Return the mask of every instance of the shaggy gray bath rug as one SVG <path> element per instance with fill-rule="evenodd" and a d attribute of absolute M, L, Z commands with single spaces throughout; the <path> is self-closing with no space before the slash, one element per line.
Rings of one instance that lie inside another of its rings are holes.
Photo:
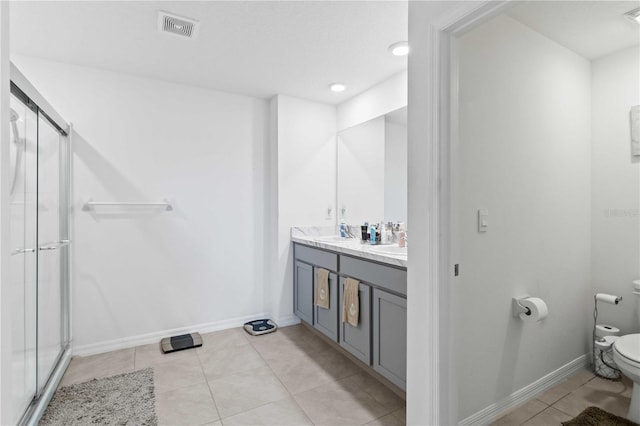
<path fill-rule="evenodd" d="M 123 374 L 59 388 L 54 395 L 40 423 L 41 426 L 121 425 L 136 425 L 153 426 L 157 425 L 153 376 L 153 369 L 149 368 L 142 370 Z"/>
<path fill-rule="evenodd" d="M 591 406 L 582 411 L 578 416 L 571 420 L 562 423 L 563 426 L 639 426 L 639 425 L 625 418 L 620 417 L 594 406 Z"/>

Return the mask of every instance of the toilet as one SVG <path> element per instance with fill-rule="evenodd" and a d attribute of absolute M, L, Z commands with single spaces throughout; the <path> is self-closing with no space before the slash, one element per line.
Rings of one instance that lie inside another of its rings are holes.
<path fill-rule="evenodd" d="M 623 375 L 632 380 L 634 384 L 631 398 L 631 402 L 628 413 L 627 418 L 633 422 L 640 423 L 640 333 L 636 333 L 623 336 L 617 339 L 613 345 L 613 359 Z M 633 293 L 640 298 L 640 279 L 633 282 L 634 289 Z"/>

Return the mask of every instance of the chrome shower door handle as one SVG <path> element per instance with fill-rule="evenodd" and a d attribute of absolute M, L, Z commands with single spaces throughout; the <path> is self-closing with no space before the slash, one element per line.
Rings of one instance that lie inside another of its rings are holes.
<path fill-rule="evenodd" d="M 44 251 L 55 250 L 65 246 L 69 244 L 70 240 L 66 239 L 65 240 L 61 240 L 53 242 L 43 246 L 39 247 L 39 250 Z"/>
<path fill-rule="evenodd" d="M 36 249 L 32 248 L 25 248 L 19 249 L 21 248 L 16 248 L 11 252 L 11 256 L 19 254 L 30 253 L 35 253 L 36 251 Z"/>

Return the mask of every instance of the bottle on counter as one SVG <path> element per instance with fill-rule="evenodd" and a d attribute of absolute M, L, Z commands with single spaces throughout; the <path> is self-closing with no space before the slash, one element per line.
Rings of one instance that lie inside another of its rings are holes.
<path fill-rule="evenodd" d="M 366 223 L 363 225 L 361 225 L 361 243 L 364 243 L 368 241 L 369 239 L 369 230 L 368 223 L 364 222 Z"/>
<path fill-rule="evenodd" d="M 399 223 L 398 236 L 398 246 L 401 247 L 405 247 L 406 245 L 406 235 L 405 226 L 403 222 Z"/>
<path fill-rule="evenodd" d="M 376 229 L 375 225 L 371 224 L 369 230 L 370 235 L 370 239 L 369 240 L 370 244 L 374 245 L 377 243 L 377 239 L 375 238 L 377 237 L 376 232 L 377 232 Z"/>
<path fill-rule="evenodd" d="M 381 221 L 379 225 L 380 233 L 380 244 L 386 244 L 388 243 L 387 236 L 386 225 L 384 221 Z"/>

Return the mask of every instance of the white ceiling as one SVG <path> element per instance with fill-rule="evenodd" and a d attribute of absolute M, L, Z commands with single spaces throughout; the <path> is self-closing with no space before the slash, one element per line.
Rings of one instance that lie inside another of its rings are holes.
<path fill-rule="evenodd" d="M 12 52 L 180 83 L 267 98 L 275 94 L 284 94 L 332 104 L 340 103 L 406 68 L 407 60 L 389 55 L 387 47 L 394 42 L 407 39 L 407 1 L 322 1 L 99 1 L 12 1 L 10 5 L 11 42 Z M 640 40 L 640 26 L 623 18 L 621 14 L 640 5 L 640 1 L 515 1 L 508 15 L 588 59 L 592 59 L 638 44 Z M 200 20 L 201 27 L 197 40 L 186 40 L 157 32 L 157 10 L 164 10 Z M 328 84 L 337 81 L 348 83 L 348 90 L 339 94 L 328 91 Z"/>
<path fill-rule="evenodd" d="M 640 25 L 623 17 L 624 13 L 640 6 L 640 1 L 531 1 L 518 3 L 506 14 L 547 37 L 588 59 L 592 60 L 623 49 L 638 45 L 640 41 Z"/>
<path fill-rule="evenodd" d="M 201 2 L 183 1 L 116 1 L 112 2 L 12 1 L 10 6 L 11 44 L 12 52 L 147 77 L 267 98 L 275 94 L 285 94 L 333 104 L 340 102 L 407 68 L 406 57 L 401 58 L 390 55 L 387 50 L 390 44 L 407 38 L 407 1 L 253 1 Z M 201 25 L 197 40 L 187 40 L 157 32 L 157 13 L 160 9 L 199 20 Z M 348 90 L 339 94 L 328 91 L 328 84 L 338 81 L 348 84 Z"/>

